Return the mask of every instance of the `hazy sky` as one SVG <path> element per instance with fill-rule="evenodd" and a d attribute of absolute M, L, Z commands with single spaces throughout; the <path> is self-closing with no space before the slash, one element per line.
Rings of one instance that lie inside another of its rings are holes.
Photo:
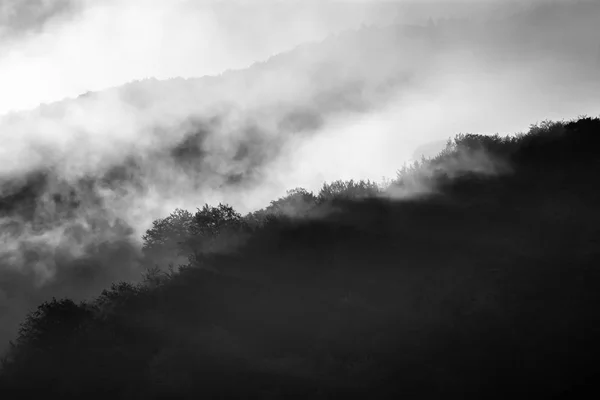
<path fill-rule="evenodd" d="M 41 102 L 49 102 L 147 77 L 165 78 L 177 76 L 190 77 L 219 73 L 229 68 L 241 68 L 303 42 L 322 39 L 329 33 L 371 22 L 386 23 L 396 20 L 424 19 L 426 13 L 407 6 L 402 12 L 393 9 L 394 4 L 409 3 L 400 1 L 375 2 L 371 1 L 283 0 L 222 1 L 207 0 L 1 0 L 0 6 L 0 114 L 12 110 L 34 107 Z M 464 12 L 464 8 L 447 5 L 430 10 L 433 16 Z M 478 11 L 477 5 L 494 3 L 494 0 L 467 1 L 471 14 Z M 442 5 L 450 1 L 437 1 Z"/>
<path fill-rule="evenodd" d="M 468 1 L 371 2 L 367 1 L 306 1 L 78 0 L 3 0 L 0 6 L 0 112 L 35 107 L 41 102 L 51 102 L 144 78 L 195 77 L 247 66 L 306 41 L 319 40 L 331 33 L 368 23 L 387 24 L 393 22 L 426 23 L 427 17 L 462 16 L 477 18 L 497 17 L 519 11 L 530 2 Z M 542 119 L 571 117 L 594 110 L 592 87 L 578 79 L 576 70 L 548 59 L 483 64 L 473 50 L 467 48 L 436 55 L 436 63 L 415 64 L 416 71 L 429 71 L 422 87 L 403 88 L 386 106 L 365 115 L 327 120 L 313 140 L 296 144 L 290 154 L 280 155 L 283 163 L 298 159 L 287 171 L 264 180 L 273 190 L 246 195 L 251 198 L 239 206 L 246 210 L 260 206 L 289 185 L 303 185 L 315 189 L 325 180 L 390 176 L 425 142 L 443 140 L 460 132 L 512 133 Z M 68 159 L 72 170 L 83 171 L 81 161 L 97 172 L 123 155 L 123 151 L 147 142 L 147 125 L 165 121 L 164 113 L 175 123 L 204 110 L 199 104 L 176 104 L 169 99 L 179 97 L 179 89 L 166 89 L 160 107 L 145 114 L 126 108 L 120 99 L 105 96 L 102 102 L 69 108 L 69 116 L 52 120 L 32 118 L 12 132 L 0 132 L 4 145 L 0 150 L 5 164 L 0 173 L 4 176 L 15 164 L 29 171 L 49 161 L 49 148 L 57 159 Z M 253 81 L 254 91 L 219 86 L 216 94 L 238 100 L 246 97 L 249 104 L 263 105 L 278 97 L 301 107 L 305 90 L 301 79 L 307 74 L 300 70 L 291 75 L 292 85 L 286 77 L 270 75 L 259 83 Z M 530 26 L 515 39 L 505 27 L 500 34 L 510 38 L 509 47 L 532 40 L 529 34 L 538 28 Z M 410 63 L 416 59 L 414 49 L 398 48 L 398 59 Z M 377 74 L 376 69 L 387 61 L 371 60 L 369 68 L 374 69 L 356 78 L 371 80 Z M 374 156 L 358 159 L 348 155 L 366 151 Z M 143 214 L 152 219 L 166 210 Z M 219 135 L 214 141 L 226 143 L 228 139 Z M 574 29 L 572 24 L 561 27 L 564 32 Z M 510 53 L 506 47 L 498 49 L 497 54 Z M 203 105 L 211 104 L 210 96 L 204 96 Z M 281 165 L 271 171 L 273 175 L 282 170 Z M 230 195 L 239 202 L 238 192 Z M 283 65 L 284 71 L 296 65 Z M 179 137 L 172 131 L 173 142 Z"/>
<path fill-rule="evenodd" d="M 362 20 L 369 18 L 369 13 L 357 11 L 362 5 L 333 8 L 324 2 L 252 1 L 124 0 L 2 0 L 0 13 L 0 113 L 13 109 L 31 108 L 42 102 L 49 102 L 147 77 L 165 78 L 178 76 L 192 77 L 218 73 L 231 68 L 242 68 L 302 42 L 324 38 L 329 32 L 359 25 Z"/>

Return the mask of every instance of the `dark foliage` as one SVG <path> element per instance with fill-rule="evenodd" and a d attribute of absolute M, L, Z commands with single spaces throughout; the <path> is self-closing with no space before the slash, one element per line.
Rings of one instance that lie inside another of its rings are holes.
<path fill-rule="evenodd" d="M 590 390 L 600 371 L 595 360 L 600 356 L 599 274 L 600 248 L 600 193 L 597 186 L 600 119 L 582 118 L 576 121 L 535 125 L 527 134 L 514 137 L 458 135 L 439 156 L 404 168 L 387 189 L 370 182 L 335 182 L 324 186 L 318 195 L 297 188 L 260 211 L 243 217 L 227 205 L 205 206 L 194 214 L 180 210 L 155 223 L 144 237 L 144 252 L 152 262 L 159 254 L 167 262 L 183 252 L 188 259 L 176 269 L 150 268 L 143 284 L 118 283 L 90 303 L 76 304 L 69 300 L 51 300 L 28 315 L 1 368 L 0 393 L 7 398 L 28 398 L 41 394 L 72 398 L 133 398 L 262 397 L 393 398 L 507 398 L 520 395 L 570 399 Z M 392 196 L 394 188 L 419 179 L 436 188 L 425 197 L 399 199 Z"/>
<path fill-rule="evenodd" d="M 143 238 L 143 250 L 145 258 L 150 262 L 160 264 L 163 260 L 170 261 L 181 255 L 187 257 L 185 242 L 192 234 L 192 226 L 194 215 L 186 210 L 177 209 L 166 218 L 157 220 L 153 222 L 153 227 L 147 231 Z"/>

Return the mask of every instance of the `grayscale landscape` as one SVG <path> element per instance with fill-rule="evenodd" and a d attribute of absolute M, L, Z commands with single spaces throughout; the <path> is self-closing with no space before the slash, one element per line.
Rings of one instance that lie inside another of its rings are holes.
<path fill-rule="evenodd" d="M 59 398 L 381 398 L 577 398 L 597 388 L 599 344 L 600 191 L 596 182 L 600 167 L 600 2 L 589 0 L 470 1 L 122 0 L 0 0 L 0 398 L 13 399 L 55 395 Z"/>

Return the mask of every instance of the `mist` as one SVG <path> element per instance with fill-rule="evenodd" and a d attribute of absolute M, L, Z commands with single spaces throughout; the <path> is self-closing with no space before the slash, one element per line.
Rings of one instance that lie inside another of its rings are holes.
<path fill-rule="evenodd" d="M 253 63 L 304 42 L 321 39 L 330 33 L 357 26 L 361 23 L 376 19 L 376 9 L 359 4 L 336 4 L 327 2 L 266 2 L 218 1 L 100 0 L 69 1 L 22 0 L 3 2 L 0 11 L 2 26 L 0 38 L 0 68 L 3 72 L 0 83 L 4 93 L 0 98 L 0 112 L 32 108 L 43 102 L 52 102 L 84 93 L 120 85 L 131 80 L 151 77 L 162 79 L 173 77 L 197 77 L 245 67 Z"/>
<path fill-rule="evenodd" d="M 527 130 L 532 122 L 598 114 L 598 38 L 594 28 L 599 21 L 598 7 L 591 2 L 514 5 L 490 1 L 474 3 L 268 2 L 225 2 L 92 0 L 60 4 L 40 1 L 3 3 L 1 21 L 22 21 L 3 25 L 0 37 L 0 119 L 0 196 L 0 342 L 5 343 L 26 311 L 49 296 L 90 297 L 115 280 L 139 280 L 141 236 L 152 222 L 178 208 L 194 210 L 204 204 L 229 203 L 242 213 L 257 210 L 296 186 L 318 191 L 325 180 L 391 178 L 404 163 L 420 157 L 419 148 L 432 143 L 440 150 L 447 139 L 459 133 L 512 134 Z M 13 10 L 24 5 L 53 4 L 44 13 Z M 563 36 L 554 34 L 559 24 Z"/>

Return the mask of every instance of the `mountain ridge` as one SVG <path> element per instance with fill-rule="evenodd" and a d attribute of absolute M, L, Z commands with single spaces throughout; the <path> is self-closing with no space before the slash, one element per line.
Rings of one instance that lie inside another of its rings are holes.
<path fill-rule="evenodd" d="M 191 249 L 189 263 L 176 269 L 150 269 L 141 285 L 123 282 L 111 286 L 95 299 L 78 304 L 68 299 L 47 301 L 27 317 L 0 373 L 0 389 L 5 393 L 33 395 L 36 387 L 65 396 L 131 396 L 184 398 L 202 394 L 265 396 L 269 393 L 340 396 L 392 398 L 402 393 L 418 398 L 446 395 L 500 398 L 525 392 L 530 396 L 564 396 L 591 389 L 588 382 L 600 373 L 594 361 L 600 351 L 596 339 L 598 270 L 598 189 L 590 183 L 600 167 L 595 150 L 600 143 L 600 119 L 585 117 L 577 120 L 536 125 L 526 134 L 514 137 L 459 135 L 439 156 L 403 170 L 387 190 L 368 182 L 332 182 L 315 195 L 299 188 L 261 212 L 242 216 L 226 205 L 205 206 L 194 214 L 180 211 L 156 222 L 144 240 L 149 266 L 176 247 Z M 450 178 L 444 167 L 483 151 L 510 162 L 510 170 L 493 175 L 463 171 Z M 394 187 L 410 187 L 414 179 L 427 181 L 437 189 L 422 197 L 398 199 Z"/>

